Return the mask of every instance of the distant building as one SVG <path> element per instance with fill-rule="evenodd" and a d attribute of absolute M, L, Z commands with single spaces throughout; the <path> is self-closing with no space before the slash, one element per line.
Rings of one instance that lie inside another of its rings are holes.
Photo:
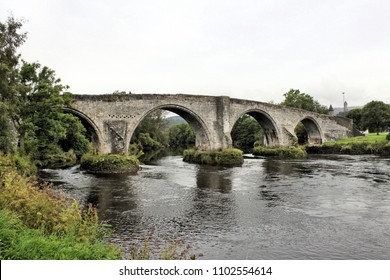
<path fill-rule="evenodd" d="M 334 116 L 334 110 L 332 106 L 333 105 L 330 105 L 328 110 L 328 114 L 331 116 Z"/>
<path fill-rule="evenodd" d="M 344 103 L 344 108 L 343 106 L 344 113 L 348 112 L 348 105 L 346 101 Z"/>

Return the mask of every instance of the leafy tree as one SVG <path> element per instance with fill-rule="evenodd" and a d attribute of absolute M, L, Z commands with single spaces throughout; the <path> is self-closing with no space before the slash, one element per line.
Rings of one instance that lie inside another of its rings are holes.
<path fill-rule="evenodd" d="M 174 149 L 187 149 L 195 146 L 195 135 L 188 123 L 183 123 L 185 124 L 179 124 L 172 126 L 169 130 L 169 146 Z"/>
<path fill-rule="evenodd" d="M 303 145 L 308 143 L 308 134 L 305 127 L 302 122 L 299 122 L 297 126 L 295 127 L 294 131 L 298 139 L 298 144 Z"/>
<path fill-rule="evenodd" d="M 233 128 L 231 134 L 233 142 L 233 146 L 246 152 L 250 152 L 253 148 L 256 142 L 263 144 L 264 134 L 263 130 L 258 122 L 252 117 L 248 115 L 245 115 L 239 119 Z"/>
<path fill-rule="evenodd" d="M 313 97 L 305 93 L 301 93 L 299 90 L 291 89 L 286 93 L 284 94 L 285 100 L 280 104 L 288 107 L 292 107 L 306 110 L 320 113 L 325 114 L 329 113 L 328 112 L 328 108 L 322 105 L 317 101 L 313 99 Z"/>
<path fill-rule="evenodd" d="M 299 90 L 291 89 L 286 93 L 284 94 L 285 100 L 280 104 L 288 107 L 292 107 L 306 110 L 324 114 L 328 114 L 328 108 L 322 105 L 317 101 L 313 99 L 313 97 L 305 93 L 301 93 Z M 308 142 L 308 137 L 307 132 L 303 124 L 299 123 L 295 129 L 295 133 L 298 139 L 298 144 L 304 144 Z"/>
<path fill-rule="evenodd" d="M 19 30 L 23 24 L 12 17 L 9 17 L 5 23 L 0 22 L 0 150 L 4 152 L 10 152 L 12 149 L 11 128 L 10 121 L 16 121 L 15 112 L 19 102 L 19 74 L 17 66 L 18 66 L 20 56 L 17 52 L 17 50 L 24 42 L 26 38 L 26 33 L 20 33 Z"/>
<path fill-rule="evenodd" d="M 385 103 L 381 101 L 372 101 L 363 106 L 362 111 L 361 122 L 363 129 L 369 129 L 369 131 L 375 132 L 379 135 L 379 132 L 383 131 L 390 126 L 390 105 Z"/>
<path fill-rule="evenodd" d="M 359 108 L 355 109 L 353 109 L 347 112 L 346 117 L 353 120 L 353 122 L 355 126 L 358 130 L 363 130 L 362 126 L 362 122 L 361 122 L 363 110 Z"/>
<path fill-rule="evenodd" d="M 138 126 L 135 131 L 131 140 L 131 143 L 136 143 L 142 146 L 149 147 L 146 149 L 153 150 L 160 149 L 165 146 L 168 146 L 169 141 L 168 136 L 167 120 L 164 117 L 164 110 L 156 110 L 145 117 Z"/>
<path fill-rule="evenodd" d="M 78 118 L 63 112 L 63 107 L 71 105 L 71 94 L 67 92 L 68 87 L 61 84 L 61 80 L 56 77 L 55 72 L 47 67 L 43 67 L 38 63 L 28 63 L 20 60 L 20 56 L 16 52 L 17 48 L 25 41 L 25 34 L 17 33 L 22 24 L 11 17 L 5 24 L 0 23 L 0 106 L 2 110 L 0 121 L 3 125 L 10 119 L 17 135 L 19 153 L 31 155 L 33 159 L 39 161 L 42 166 L 66 157 L 64 151 L 74 150 L 75 155 L 80 155 L 88 150 L 90 145 L 85 136 L 85 129 Z M 1 149 L 10 152 L 8 147 L 9 141 L 2 135 L 10 135 L 10 126 L 2 125 L 0 129 L 0 135 Z"/>

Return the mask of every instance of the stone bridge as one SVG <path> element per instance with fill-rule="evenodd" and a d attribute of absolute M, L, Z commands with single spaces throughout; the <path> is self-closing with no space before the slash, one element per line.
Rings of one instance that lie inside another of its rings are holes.
<path fill-rule="evenodd" d="M 130 140 L 136 128 L 147 115 L 158 109 L 168 110 L 179 115 L 187 121 L 196 135 L 196 146 L 200 149 L 216 149 L 232 147 L 231 131 L 239 118 L 246 114 L 255 118 L 265 131 L 265 140 L 268 146 L 288 146 L 297 142 L 297 138 L 294 132 L 295 127 L 299 122 L 303 123 L 307 131 L 310 144 L 320 144 L 324 142 L 352 136 L 353 124 L 351 120 L 283 106 L 248 100 L 235 99 L 225 96 L 209 96 L 174 94 L 135 94 L 111 95 L 73 95 L 74 101 L 72 108 L 66 108 L 65 110 L 79 117 L 93 136 L 93 141 L 96 149 L 102 153 L 125 153 L 128 149 Z"/>

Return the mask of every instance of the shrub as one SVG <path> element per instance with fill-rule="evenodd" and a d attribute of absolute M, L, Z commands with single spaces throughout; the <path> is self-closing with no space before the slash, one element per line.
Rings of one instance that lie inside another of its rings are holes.
<path fill-rule="evenodd" d="M 390 134 L 389 132 L 386 136 L 386 140 L 389 140 L 390 142 Z"/>
<path fill-rule="evenodd" d="M 0 175 L 4 172 L 12 170 L 18 172 L 20 175 L 25 176 L 30 176 L 35 175 L 38 171 L 37 167 L 36 166 L 31 160 L 28 156 L 20 156 L 18 153 L 5 155 L 0 152 Z"/>

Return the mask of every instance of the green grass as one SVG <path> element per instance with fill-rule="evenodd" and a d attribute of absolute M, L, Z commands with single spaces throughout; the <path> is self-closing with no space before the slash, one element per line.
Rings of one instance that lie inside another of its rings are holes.
<path fill-rule="evenodd" d="M 371 133 L 367 136 L 361 136 L 346 138 L 338 140 L 334 142 L 327 142 L 323 144 L 326 145 L 330 145 L 341 144 L 339 145 L 349 144 L 364 143 L 368 144 L 385 143 L 389 143 L 390 141 L 385 139 L 388 133 L 381 133 L 378 135 L 375 133 Z"/>
<path fill-rule="evenodd" d="M 362 136 L 346 138 L 333 142 L 327 142 L 320 146 L 308 146 L 306 151 L 310 154 L 345 154 L 356 155 L 371 154 L 383 156 L 390 156 L 390 141 L 386 139 L 387 133 L 382 133 L 378 135 L 376 133 L 372 133 L 367 136 Z"/>
<path fill-rule="evenodd" d="M 109 246 L 102 240 L 92 242 L 91 240 L 80 242 L 75 241 L 75 236 L 70 234 L 60 235 L 51 234 L 47 235 L 42 230 L 30 228 L 24 225 L 22 221 L 17 214 L 5 209 L 0 209 L 0 259 L 25 260 L 99 260 L 109 259 L 114 260 L 120 259 L 120 252 L 115 248 Z"/>
<path fill-rule="evenodd" d="M 18 170 L 20 162 L 10 160 L 8 156 L 0 155 L 0 259 L 121 259 L 121 254 L 118 248 L 106 244 L 109 231 L 107 227 L 99 222 L 96 209 L 89 207 L 83 209 L 76 201 L 58 193 L 51 189 L 49 185 L 38 183 L 34 177 L 22 176 Z"/>

